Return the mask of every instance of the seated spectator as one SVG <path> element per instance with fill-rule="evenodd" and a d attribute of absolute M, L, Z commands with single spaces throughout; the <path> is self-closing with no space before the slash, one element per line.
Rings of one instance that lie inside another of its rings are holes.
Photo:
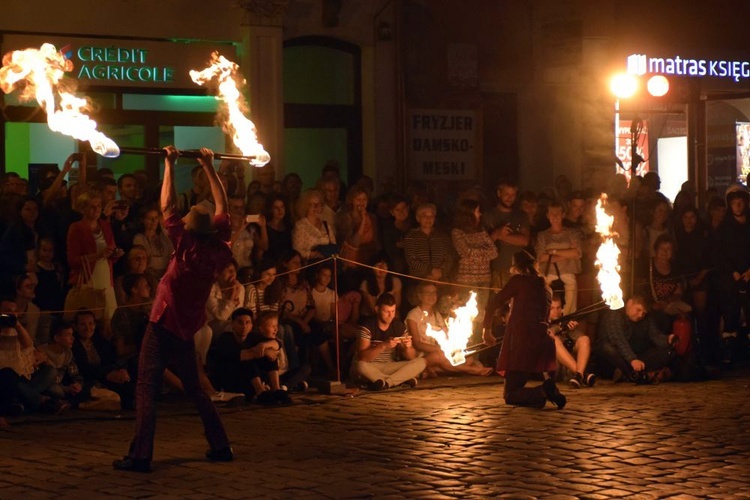
<path fill-rule="evenodd" d="M 67 399 L 76 409 L 80 403 L 90 399 L 90 386 L 85 386 L 83 378 L 75 361 L 72 349 L 74 342 L 73 326 L 66 321 L 60 320 L 51 326 L 50 335 L 50 342 L 40 347 L 47 357 L 47 361 L 56 371 L 55 382 L 45 391 L 50 395 L 58 399 Z"/>
<path fill-rule="evenodd" d="M 628 299 L 624 308 L 606 311 L 598 323 L 595 352 L 600 364 L 599 369 L 604 373 L 611 373 L 616 382 L 624 379 L 636 383 L 648 383 L 660 380 L 668 376 L 668 366 L 673 360 L 676 354 L 670 349 L 674 336 L 665 334 L 659 331 L 653 318 L 648 313 L 647 299 L 640 295 L 634 295 Z"/>
<path fill-rule="evenodd" d="M 126 294 L 126 302 L 114 312 L 111 323 L 113 334 L 112 341 L 115 347 L 118 363 L 126 368 L 132 380 L 136 379 L 138 371 L 138 359 L 142 340 L 148 325 L 151 302 L 151 287 L 145 274 L 126 274 L 121 281 Z"/>
<path fill-rule="evenodd" d="M 373 261 L 369 263 L 372 268 L 367 268 L 364 273 L 364 281 L 362 281 L 359 288 L 362 294 L 362 305 L 361 316 L 375 316 L 377 307 L 377 300 L 383 293 L 391 293 L 396 301 L 397 311 L 397 317 L 402 303 L 402 284 L 400 278 L 388 272 L 389 268 L 385 255 L 381 253 L 376 256 Z"/>
<path fill-rule="evenodd" d="M 218 274 L 217 281 L 213 285 L 206 304 L 207 322 L 213 333 L 217 335 L 229 329 L 231 320 L 230 318 L 233 311 L 244 304 L 245 300 L 245 288 L 237 279 L 237 262 L 233 260 Z"/>
<path fill-rule="evenodd" d="M 125 410 L 131 410 L 135 408 L 135 383 L 131 379 L 127 369 L 117 363 L 117 353 L 114 345 L 96 331 L 95 315 L 91 311 L 81 310 L 76 313 L 73 324 L 75 339 L 72 349 L 75 362 L 79 369 L 84 381 L 83 385 L 90 388 L 103 387 L 114 392 L 119 396 L 121 408 Z"/>
<path fill-rule="evenodd" d="M 570 320 L 563 323 L 552 324 L 548 330 L 549 335 L 555 340 L 556 357 L 558 362 L 569 369 L 572 374 L 570 381 L 571 386 L 575 388 L 588 387 L 593 387 L 596 381 L 596 375 L 587 371 L 588 364 L 591 352 L 591 345 L 590 338 L 578 329 L 578 321 Z M 553 293 L 550 309 L 549 318 L 550 322 L 563 317 L 563 308 L 561 296 Z"/>
<path fill-rule="evenodd" d="M 294 333 L 295 341 L 300 350 L 300 359 L 306 361 L 312 358 L 310 350 L 314 349 L 322 360 L 325 366 L 327 376 L 332 379 L 336 376 L 336 368 L 333 362 L 328 343 L 328 337 L 319 325 L 312 321 L 316 314 L 315 305 L 311 289 L 307 281 L 301 277 L 301 266 L 302 260 L 300 254 L 292 250 L 280 259 L 281 272 L 285 274 L 281 278 L 282 287 L 281 302 L 284 308 L 281 317 L 281 322 L 291 326 Z"/>
<path fill-rule="evenodd" d="M 363 381 L 367 383 L 370 390 L 379 391 L 404 384 L 409 387 L 416 387 L 419 376 L 426 367 L 425 359 L 418 356 L 404 323 L 395 319 L 396 305 L 394 296 L 387 293 L 380 296 L 377 303 L 377 316 L 366 318 L 362 321 L 351 371 L 352 378 L 356 381 Z"/>
<path fill-rule="evenodd" d="M 40 318 L 37 333 L 37 339 L 49 339 L 49 330 L 52 320 L 60 317 L 64 306 L 65 292 L 65 270 L 56 255 L 56 249 L 54 239 L 49 237 L 39 239 L 37 255 L 36 285 L 34 303 L 40 308 Z"/>
<path fill-rule="evenodd" d="M 19 323 L 23 325 L 30 336 L 37 346 L 43 344 L 38 333 L 38 328 L 40 317 L 40 308 L 32 301 L 35 299 L 36 277 L 35 273 L 28 273 L 17 276 L 14 280 L 16 311 Z"/>
<path fill-rule="evenodd" d="M 421 282 L 417 287 L 418 305 L 407 314 L 406 321 L 407 330 L 412 336 L 412 342 L 415 349 L 423 355 L 428 367 L 425 373 L 435 377 L 440 373 L 463 373 L 471 375 L 487 376 L 491 374 L 493 369 L 466 363 L 456 366 L 452 365 L 439 346 L 437 340 L 427 335 L 427 327 L 428 323 L 433 329 L 447 329 L 446 325 L 442 315 L 435 308 L 438 298 L 437 286 L 429 282 Z"/>
<path fill-rule="evenodd" d="M 33 341 L 24 328 L 17 320 L 15 302 L 11 299 L 7 298 L 0 300 L 0 368 L 5 372 L 6 382 L 16 385 L 7 387 L 6 398 L 18 397 L 21 404 L 18 410 L 32 412 L 40 411 L 57 414 L 67 410 L 70 406 L 67 402 L 45 394 L 55 381 L 56 372 L 53 367 L 45 363 L 46 359 L 43 353 L 34 349 Z M 11 373 L 3 369 L 11 369 Z"/>
<path fill-rule="evenodd" d="M 147 262 L 146 272 L 152 279 L 154 284 L 159 281 L 166 271 L 169 260 L 174 249 L 171 241 L 164 231 L 161 226 L 162 213 L 156 206 L 151 206 L 145 210 L 142 216 L 143 232 L 135 235 L 133 242 L 134 246 L 142 246 L 146 251 L 148 259 Z"/>
<path fill-rule="evenodd" d="M 259 317 L 262 313 L 271 311 L 278 312 L 280 308 L 282 285 L 280 281 L 276 279 L 277 270 L 275 261 L 269 258 L 265 258 L 260 262 L 255 271 L 253 281 L 245 287 L 245 300 L 243 306 L 249 309 L 253 312 L 254 317 Z"/>
<path fill-rule="evenodd" d="M 282 404 L 290 404 L 291 400 L 287 392 L 281 389 L 281 384 L 279 368 L 279 362 L 283 355 L 283 344 L 277 339 L 278 327 L 278 317 L 276 313 L 266 313 L 261 319 L 258 333 L 250 333 L 244 342 L 240 355 L 248 374 L 255 395 L 255 399 L 258 403 L 267 405 Z"/>

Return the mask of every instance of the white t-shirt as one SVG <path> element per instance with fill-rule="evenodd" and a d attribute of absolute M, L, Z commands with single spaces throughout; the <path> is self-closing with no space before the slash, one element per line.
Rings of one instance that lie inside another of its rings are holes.
<path fill-rule="evenodd" d="M 315 319 L 322 322 L 326 322 L 332 319 L 332 308 L 335 303 L 336 297 L 335 291 L 327 287 L 324 291 L 320 292 L 317 289 L 313 288 L 312 293 L 315 304 L 316 312 Z"/>
<path fill-rule="evenodd" d="M 427 326 L 428 322 L 434 329 L 445 328 L 445 323 L 441 314 L 437 311 L 427 314 L 419 307 L 415 307 L 406 315 L 406 320 L 412 320 L 418 325 L 418 331 L 414 332 L 410 331 L 410 334 L 422 342 L 427 344 L 438 345 L 438 342 L 433 338 L 426 334 Z"/>

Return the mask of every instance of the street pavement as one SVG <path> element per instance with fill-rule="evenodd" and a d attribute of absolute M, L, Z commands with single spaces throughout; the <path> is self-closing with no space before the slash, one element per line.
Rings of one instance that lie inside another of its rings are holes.
<path fill-rule="evenodd" d="M 501 379 L 467 377 L 431 379 L 416 387 L 376 393 L 361 391 L 341 396 L 309 392 L 295 396 L 293 406 L 268 408 L 247 404 L 221 410 L 236 454 L 232 463 L 208 463 L 204 458 L 206 446 L 199 419 L 188 402 L 174 397 L 160 404 L 153 474 L 114 471 L 110 462 L 125 453 L 134 427 L 133 415 L 76 411 L 57 417 L 15 419 L 11 432 L 0 432 L 0 499 L 66 498 L 260 498 L 277 499 L 354 498 L 593 498 L 750 498 L 750 369 L 745 368 L 713 381 L 639 386 L 600 381 L 596 387 L 576 390 L 560 385 L 569 400 L 565 410 L 512 408 L 503 404 Z"/>

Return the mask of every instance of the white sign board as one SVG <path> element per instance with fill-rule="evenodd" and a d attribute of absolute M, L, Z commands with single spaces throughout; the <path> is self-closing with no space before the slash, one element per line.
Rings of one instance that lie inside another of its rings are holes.
<path fill-rule="evenodd" d="M 409 134 L 407 150 L 411 176 L 416 179 L 435 180 L 457 180 L 474 179 L 477 173 L 476 162 L 476 148 L 478 127 L 476 110 L 414 109 L 408 112 L 408 130 Z"/>

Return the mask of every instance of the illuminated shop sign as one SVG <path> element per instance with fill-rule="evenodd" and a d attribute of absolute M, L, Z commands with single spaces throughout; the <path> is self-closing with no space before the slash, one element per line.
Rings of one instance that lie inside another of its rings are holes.
<path fill-rule="evenodd" d="M 158 66 L 149 63 L 148 50 L 144 48 L 105 47 L 88 45 L 73 49 L 70 44 L 59 50 L 65 57 L 73 60 L 78 79 L 99 80 L 111 80 L 127 82 L 146 82 L 153 83 L 174 81 L 175 69 L 169 66 Z"/>
<path fill-rule="evenodd" d="M 736 82 L 750 77 L 750 61 L 692 59 L 675 56 L 671 58 L 651 57 L 644 54 L 633 54 L 627 57 L 627 72 L 634 75 L 655 74 L 678 76 L 703 76 L 725 78 L 731 78 Z"/>

